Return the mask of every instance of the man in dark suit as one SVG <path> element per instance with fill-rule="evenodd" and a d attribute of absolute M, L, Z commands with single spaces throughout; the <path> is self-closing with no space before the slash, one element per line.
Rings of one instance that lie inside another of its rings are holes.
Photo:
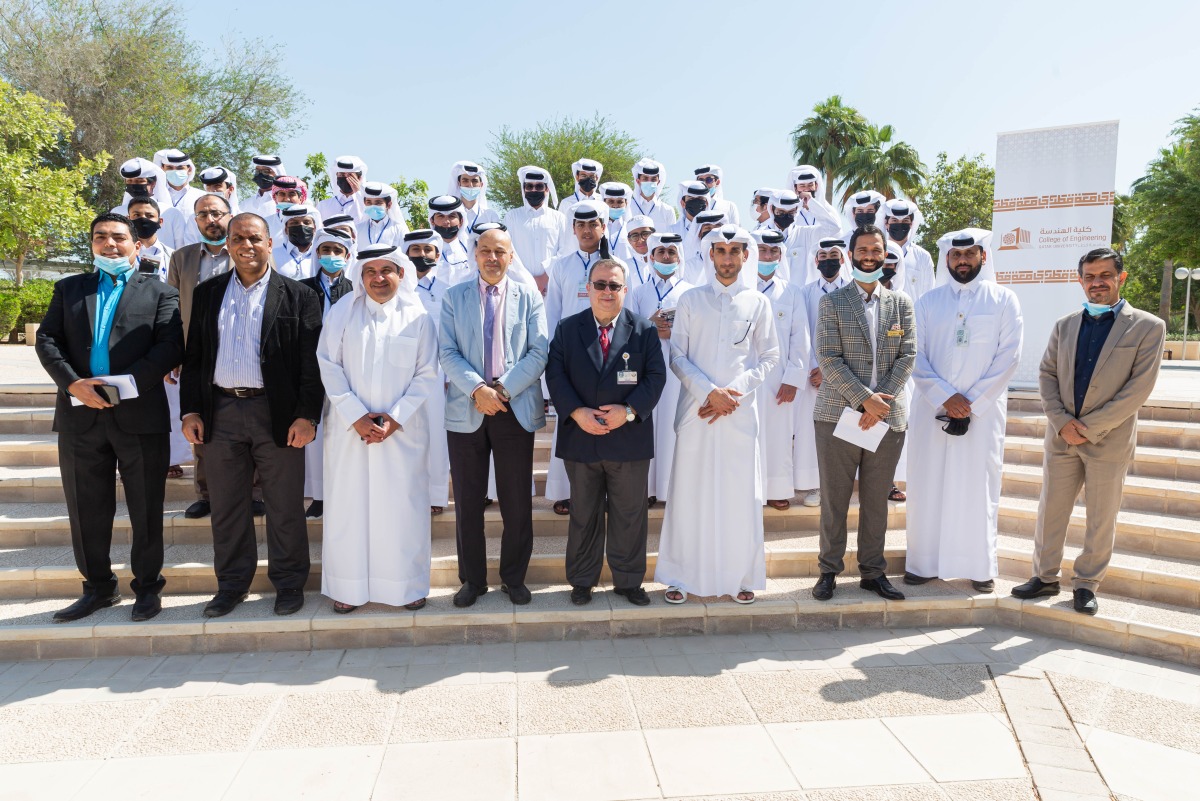
<path fill-rule="evenodd" d="M 56 283 L 50 305 L 39 330 L 36 351 L 44 367 L 58 386 L 54 423 L 76 563 L 84 578 L 82 598 L 54 615 L 54 622 L 76 621 L 121 600 L 109 555 L 115 511 L 115 470 L 119 469 L 125 490 L 132 533 L 133 621 L 149 620 L 161 611 L 165 480 L 169 459 L 170 417 L 163 379 L 183 358 L 183 334 L 176 291 L 154 276 L 134 271 L 140 246 L 128 217 L 107 212 L 91 223 L 91 242 L 96 272 L 68 277 Z M 138 397 L 122 397 L 113 405 L 96 390 L 106 382 L 98 376 L 132 376 Z"/>
<path fill-rule="evenodd" d="M 567 578 L 572 586 L 571 600 L 578 605 L 589 603 L 600 575 L 606 550 L 615 592 L 637 606 L 648 605 L 649 598 L 641 586 L 646 570 L 648 471 L 654 452 L 652 411 L 666 384 L 666 369 L 656 325 L 622 307 L 628 291 L 628 267 L 616 259 L 601 259 L 592 266 L 588 278 L 589 309 L 561 320 L 551 343 L 546 373 L 547 384 L 561 423 L 555 454 L 564 460 L 572 494 L 566 561 Z"/>
<path fill-rule="evenodd" d="M 303 607 L 303 589 L 311 566 L 303 502 L 304 446 L 313 440 L 324 397 L 315 351 L 321 328 L 321 300 L 314 291 L 271 270 L 271 242 L 266 221 L 252 213 L 235 215 L 228 227 L 228 249 L 235 269 L 196 286 L 181 379 L 182 430 L 191 443 L 204 442 L 209 466 L 209 483 L 218 592 L 203 611 L 208 618 L 226 615 L 245 599 L 257 567 L 257 547 L 251 505 L 251 481 L 255 468 L 261 474 L 267 517 L 268 574 L 277 591 L 275 614 L 291 614 Z"/>

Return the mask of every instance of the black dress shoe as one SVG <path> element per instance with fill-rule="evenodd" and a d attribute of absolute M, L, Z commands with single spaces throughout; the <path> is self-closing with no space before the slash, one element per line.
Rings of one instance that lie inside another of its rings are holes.
<path fill-rule="evenodd" d="M 592 588 L 581 586 L 574 586 L 571 591 L 570 598 L 573 604 L 578 605 L 583 605 L 591 602 L 592 598 Z"/>
<path fill-rule="evenodd" d="M 529 604 L 531 600 L 531 593 L 527 586 L 523 584 L 509 586 L 502 584 L 501 591 L 508 595 L 511 602 L 515 605 L 522 605 Z"/>
<path fill-rule="evenodd" d="M 281 589 L 277 591 L 274 607 L 274 613 L 281 616 L 290 615 L 299 611 L 304 606 L 304 595 L 302 589 Z"/>
<path fill-rule="evenodd" d="M 157 616 L 162 610 L 161 596 L 157 593 L 149 593 L 137 596 L 131 612 L 131 618 L 133 622 L 142 622 L 147 621 Z"/>
<path fill-rule="evenodd" d="M 935 579 L 937 577 L 925 577 L 906 571 L 903 578 L 904 583 L 911 585 L 921 585 Z"/>
<path fill-rule="evenodd" d="M 52 619 L 54 623 L 59 623 L 75 621 L 89 616 L 98 610 L 112 606 L 118 603 L 121 597 L 118 591 L 108 594 L 86 593 L 74 603 L 64 609 L 60 610 L 54 614 Z"/>
<path fill-rule="evenodd" d="M 1083 614 L 1094 615 L 1098 612 L 1098 602 L 1094 592 L 1090 590 L 1081 588 L 1073 590 L 1073 600 L 1074 610 Z"/>
<path fill-rule="evenodd" d="M 306 511 L 305 516 L 307 518 L 321 518 L 323 515 L 323 500 L 313 500 Z"/>
<path fill-rule="evenodd" d="M 489 497 L 484 499 L 483 506 L 486 508 L 490 506 L 496 501 Z"/>
<path fill-rule="evenodd" d="M 627 589 L 615 588 L 614 593 L 624 597 L 632 604 L 636 606 L 646 606 L 651 603 L 651 599 L 643 588 L 639 587 Z"/>
<path fill-rule="evenodd" d="M 972 580 L 971 583 L 975 591 L 979 593 L 993 593 L 995 588 L 994 585 L 994 580 L 978 581 Z"/>
<path fill-rule="evenodd" d="M 822 601 L 826 601 L 832 598 L 836 586 L 835 573 L 830 572 L 828 573 L 822 573 L 819 580 L 812 590 L 812 596 L 817 600 Z"/>
<path fill-rule="evenodd" d="M 453 596 L 453 603 L 455 607 L 464 608 L 472 606 L 476 601 L 478 597 L 486 593 L 488 589 L 487 585 L 481 586 L 476 586 L 468 582 L 463 584 L 459 591 Z"/>
<path fill-rule="evenodd" d="M 888 600 L 900 601 L 905 599 L 905 595 L 894 587 L 886 576 L 882 575 L 874 579 L 860 579 L 860 588 L 873 592 Z"/>
<path fill-rule="evenodd" d="M 261 517 L 265 516 L 265 503 L 260 500 L 252 500 L 252 517 Z"/>
<path fill-rule="evenodd" d="M 1011 593 L 1014 596 L 1023 599 L 1031 599 L 1046 596 L 1054 596 L 1059 594 L 1060 590 L 1059 582 L 1043 582 L 1039 577 L 1033 577 L 1027 582 L 1012 588 Z"/>
<path fill-rule="evenodd" d="M 203 611 L 205 617 L 213 618 L 227 615 L 248 597 L 248 593 L 228 590 L 220 590 L 206 606 Z"/>
<path fill-rule="evenodd" d="M 211 512 L 210 502 L 207 500 L 197 500 L 188 506 L 184 513 L 186 519 L 197 519 L 209 516 Z"/>
<path fill-rule="evenodd" d="M 647 504 L 648 508 L 654 507 L 658 500 L 656 496 L 649 496 L 647 500 Z"/>

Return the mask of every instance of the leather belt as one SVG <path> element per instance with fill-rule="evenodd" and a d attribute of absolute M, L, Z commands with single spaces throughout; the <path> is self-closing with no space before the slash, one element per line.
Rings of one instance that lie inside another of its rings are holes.
<path fill-rule="evenodd" d="M 265 388 L 246 388 L 242 387 L 232 388 L 228 388 L 217 386 L 215 388 L 221 393 L 234 398 L 248 398 L 260 396 L 265 394 Z"/>

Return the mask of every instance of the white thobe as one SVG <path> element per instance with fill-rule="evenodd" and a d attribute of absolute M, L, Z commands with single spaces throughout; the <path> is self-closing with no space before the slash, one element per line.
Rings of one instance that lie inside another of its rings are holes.
<path fill-rule="evenodd" d="M 465 203 L 459 210 L 462 214 L 464 218 L 464 229 L 469 232 L 477 225 L 482 223 L 495 222 L 499 223 L 501 220 L 500 215 L 491 207 L 484 209 L 479 207 L 478 200 L 473 208 L 468 208 Z"/>
<path fill-rule="evenodd" d="M 439 388 L 437 340 L 433 322 L 418 301 L 401 302 L 400 295 L 381 305 L 364 296 L 349 296 L 333 306 L 324 324 L 316 353 L 329 403 L 325 416 L 325 473 L 335 477 L 325 494 L 325 520 L 322 550 L 322 594 L 352 606 L 370 602 L 403 605 L 427 596 L 430 588 L 431 542 L 427 456 L 430 433 L 424 405 Z M 381 443 L 364 444 L 352 424 L 370 412 L 386 412 L 403 427 Z"/>
<path fill-rule="evenodd" d="M 438 373 L 440 391 L 432 393 L 427 401 L 426 410 L 430 433 L 430 446 L 428 454 L 428 468 L 430 487 L 430 505 L 444 507 L 449 504 L 449 474 L 448 443 L 445 429 L 446 377 L 439 364 Z M 435 326 L 435 333 L 440 320 L 442 300 L 450 284 L 437 278 L 438 267 L 434 266 L 418 283 L 417 294 Z"/>
<path fill-rule="evenodd" d="M 830 205 L 811 201 L 809 208 L 797 207 L 795 221 L 786 233 L 785 251 L 791 274 L 786 277 L 789 282 L 801 288 L 821 277 L 811 256 L 821 238 L 837 237 L 841 235 L 840 218 Z"/>
<path fill-rule="evenodd" d="M 915 305 L 923 295 L 934 288 L 935 280 L 935 272 L 933 260 L 928 251 L 910 240 L 901 247 L 904 255 L 902 275 L 899 270 L 892 287 L 909 295 Z"/>
<path fill-rule="evenodd" d="M 312 247 L 306 252 L 302 253 L 292 244 L 286 240 L 275 245 L 272 254 L 276 272 L 284 276 L 297 281 L 314 276 L 317 271 L 317 264 Z"/>
<path fill-rule="evenodd" d="M 814 419 L 814 412 L 819 390 L 810 384 L 808 376 L 812 369 L 819 366 L 815 348 L 820 299 L 828 292 L 836 291 L 846 285 L 849 281 L 838 274 L 833 282 L 826 281 L 823 277 L 804 286 L 801 291 L 805 302 L 809 349 L 802 383 L 795 402 L 795 427 L 793 457 L 794 487 L 802 491 L 816 489 L 820 487 Z"/>
<path fill-rule="evenodd" d="M 916 304 L 915 315 L 918 351 L 913 375 L 918 391 L 908 418 L 913 461 L 921 467 L 909 478 L 907 570 L 918 575 L 986 581 L 998 575 L 996 544 L 1006 420 L 1008 382 L 1019 364 L 1024 322 L 1015 293 L 991 281 L 976 280 L 965 286 L 954 281 L 930 291 Z M 935 416 L 946 413 L 942 403 L 957 392 L 963 394 L 972 405 L 970 428 L 964 436 L 949 436 Z"/>
<path fill-rule="evenodd" d="M 633 251 L 627 264 L 629 270 L 628 285 L 631 292 L 652 279 L 655 273 L 650 259 Z"/>
<path fill-rule="evenodd" d="M 667 231 L 676 223 L 677 217 L 675 209 L 670 205 L 661 201 L 657 195 L 648 201 L 634 185 L 634 194 L 630 206 L 630 213 L 635 216 L 649 216 L 654 222 L 655 230 L 661 232 Z"/>
<path fill-rule="evenodd" d="M 770 300 L 779 347 L 779 362 L 766 376 L 754 395 L 759 417 L 759 452 L 765 499 L 789 499 L 795 494 L 794 475 L 794 434 L 796 425 L 795 402 L 780 403 L 775 399 L 783 383 L 797 388 L 797 399 L 807 378 L 806 364 L 810 364 L 811 346 L 806 301 L 800 289 L 780 277 L 764 282 L 759 278 L 759 291 Z"/>
<path fill-rule="evenodd" d="M 561 199 L 557 210 L 565 217 L 569 224 L 571 220 L 571 212 L 574 206 L 585 200 L 592 200 L 603 201 L 595 191 L 590 195 L 585 194 L 577 188 L 572 194 L 566 196 Z"/>
<path fill-rule="evenodd" d="M 674 455 L 675 437 L 673 418 L 678 402 L 681 385 L 679 378 L 672 371 L 668 371 L 665 385 L 657 406 L 661 411 L 654 427 L 655 455 L 650 464 L 648 477 L 649 495 L 665 501 L 668 496 Z M 676 276 L 666 280 L 656 275 L 631 292 L 628 301 L 629 308 L 635 313 L 648 318 L 661 309 L 675 309 L 684 293 L 693 287 Z M 665 363 L 670 361 L 670 339 L 659 339 Z"/>
<path fill-rule="evenodd" d="M 265 218 L 275 213 L 276 209 L 273 193 L 273 188 L 261 193 L 256 189 L 255 193 L 250 197 L 243 201 L 241 205 L 242 211 L 255 213 Z"/>
<path fill-rule="evenodd" d="M 437 267 L 438 273 L 447 284 L 451 286 L 470 280 L 474 277 L 477 269 L 473 260 L 471 250 L 462 234 L 449 242 L 443 241 Z"/>
<path fill-rule="evenodd" d="M 552 340 L 558 324 L 561 320 L 590 308 L 590 302 L 587 291 L 588 274 L 592 265 L 600 259 L 599 251 L 588 254 L 575 250 L 554 259 L 551 264 L 545 302 L 547 329 Z M 545 497 L 554 500 L 570 499 L 570 485 L 562 459 L 556 456 L 559 425 L 556 424 L 552 437 L 551 457 L 548 465 Z"/>
<path fill-rule="evenodd" d="M 727 224 L 739 225 L 740 221 L 739 212 L 736 204 L 729 200 L 722 198 L 714 198 L 710 206 L 710 210 L 724 212 Z"/>
<path fill-rule="evenodd" d="M 398 223 L 386 215 L 382 221 L 377 222 L 368 218 L 357 224 L 357 241 L 362 243 L 362 247 L 378 244 L 401 246 L 403 242 L 403 238 L 408 229 L 404 223 Z"/>
<path fill-rule="evenodd" d="M 686 292 L 678 302 L 671 342 L 671 368 L 682 383 L 675 419 L 676 438 L 673 471 L 662 528 L 655 580 L 703 597 L 764 589 L 766 580 L 762 508 L 763 493 L 758 454 L 758 420 L 751 394 L 778 363 L 779 349 L 769 299 L 739 283 L 724 288 L 714 280 Z M 739 407 L 731 414 L 711 423 L 697 414 L 714 388 L 729 388 L 743 393 Z"/>
<path fill-rule="evenodd" d="M 324 486 L 323 482 L 324 468 L 323 450 L 324 434 L 324 425 L 318 425 L 314 438 L 304 449 L 305 465 L 304 496 L 316 500 L 322 500 L 324 496 Z M 322 280 L 322 289 L 318 292 L 322 306 L 322 317 L 324 321 L 332 307 L 330 301 L 332 285 L 342 275 L 334 276 L 331 284 L 325 271 L 317 271 Z M 340 300 L 348 296 L 343 296 Z"/>
<path fill-rule="evenodd" d="M 608 243 L 610 255 L 619 259 L 629 265 L 636 254 L 627 240 L 628 224 L 628 212 L 618 221 L 607 223 L 605 237 Z"/>
<path fill-rule="evenodd" d="M 348 196 L 343 194 L 339 191 L 335 191 L 333 195 L 317 204 L 317 210 L 323 220 L 332 216 L 345 214 L 351 216 L 355 224 L 371 219 L 365 215 L 361 192 Z"/>
<path fill-rule="evenodd" d="M 192 446 L 182 434 L 180 415 L 180 399 L 178 383 L 169 383 L 164 381 L 164 387 L 168 402 L 171 425 L 169 465 L 180 465 L 193 461 Z M 143 245 L 139 256 L 158 260 L 160 265 L 155 277 L 166 283 L 169 264 L 174 249 L 163 243 L 161 239 L 156 239 L 155 245 Z"/>
<path fill-rule="evenodd" d="M 572 251 L 577 243 L 564 216 L 559 212 L 544 204 L 539 210 L 525 206 L 511 209 L 505 214 L 504 223 L 512 240 L 514 249 L 528 272 L 534 277 L 546 274 L 554 257 L 565 251 Z"/>

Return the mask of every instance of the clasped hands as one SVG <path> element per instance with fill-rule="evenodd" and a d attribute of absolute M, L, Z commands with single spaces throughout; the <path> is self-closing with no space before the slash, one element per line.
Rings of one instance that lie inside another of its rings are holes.
<path fill-rule="evenodd" d="M 494 388 L 484 385 L 477 388 L 471 396 L 477 410 L 485 415 L 490 416 L 507 410 L 504 399 Z"/>
<path fill-rule="evenodd" d="M 1060 431 L 1059 436 L 1070 445 L 1076 446 L 1085 444 L 1089 441 L 1083 432 L 1087 430 L 1087 426 L 1077 419 L 1072 419 L 1066 423 Z"/>
<path fill-rule="evenodd" d="M 375 444 L 385 440 L 401 428 L 399 424 L 387 413 L 377 412 L 370 412 L 354 422 L 353 427 L 365 444 Z M 376 423 L 376 419 L 382 419 L 382 424 Z"/>
<path fill-rule="evenodd" d="M 887 416 L 890 411 L 890 401 L 894 400 L 895 396 L 891 394 L 875 392 L 862 403 L 863 410 L 860 419 L 859 425 L 862 430 L 868 430 Z"/>
<path fill-rule="evenodd" d="M 732 414 L 740 405 L 738 399 L 744 394 L 739 391 L 727 388 L 715 388 L 708 395 L 705 402 L 698 410 L 698 416 L 702 419 L 707 419 L 710 425 L 721 417 Z"/>
<path fill-rule="evenodd" d="M 571 413 L 571 417 L 582 430 L 588 434 L 598 436 L 606 434 L 620 427 L 626 423 L 626 415 L 625 406 L 621 404 L 606 404 L 597 409 L 578 407 Z"/>

